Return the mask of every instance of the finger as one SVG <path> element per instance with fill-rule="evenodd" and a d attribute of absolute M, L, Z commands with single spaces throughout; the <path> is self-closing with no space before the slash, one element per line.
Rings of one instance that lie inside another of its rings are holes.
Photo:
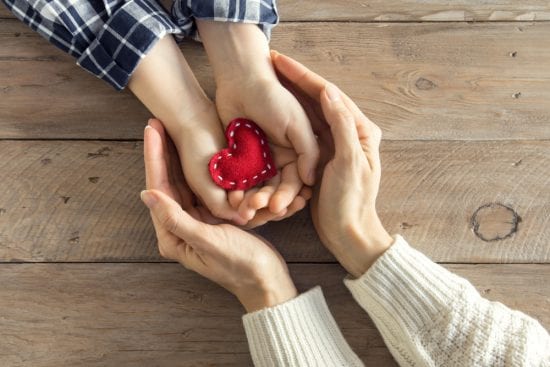
<path fill-rule="evenodd" d="M 278 213 L 274 214 L 267 209 L 261 209 L 257 211 L 255 217 L 247 223 L 246 228 L 251 229 L 265 224 L 270 221 L 279 221 L 290 217 L 296 213 L 301 210 L 306 206 L 307 202 L 312 196 L 312 191 L 311 187 L 303 186 L 299 193 L 289 206 Z"/>
<path fill-rule="evenodd" d="M 327 83 L 326 87 L 321 94 L 321 103 L 326 119 L 330 126 L 333 137 L 335 149 L 335 157 L 349 157 L 358 151 L 362 151 L 359 140 L 355 123 L 354 117 L 352 113 L 343 102 L 342 95 L 338 88 L 331 83 Z"/>
<path fill-rule="evenodd" d="M 141 199 L 150 210 L 152 215 L 157 221 L 158 225 L 167 231 L 173 234 L 182 240 L 196 242 L 204 229 L 204 224 L 195 219 L 182 209 L 178 203 L 162 192 L 157 190 L 144 190 L 141 194 Z"/>
<path fill-rule="evenodd" d="M 180 261 L 176 248 L 177 246 L 175 245 L 176 241 L 172 240 L 167 240 L 166 235 L 174 237 L 174 235 L 164 229 L 157 218 L 152 214 L 151 217 L 155 230 L 156 235 L 158 242 L 157 244 L 160 255 L 165 258 L 176 261 Z"/>
<path fill-rule="evenodd" d="M 315 136 L 312 129 L 311 124 L 304 110 L 300 107 L 300 111 L 299 116 L 295 116 L 295 121 L 291 124 L 289 126 L 287 133 L 288 138 L 298 155 L 298 170 L 300 177 L 305 184 L 312 185 L 315 183 L 315 170 L 319 160 L 320 150 Z M 295 103 L 299 105 L 297 101 Z"/>
<path fill-rule="evenodd" d="M 164 156 L 162 141 L 159 132 L 147 124 L 144 131 L 144 159 L 145 165 L 146 185 L 147 189 L 156 189 L 161 190 L 165 187 L 168 180 L 168 176 L 167 165 Z"/>
<path fill-rule="evenodd" d="M 318 99 L 319 95 L 316 95 L 316 100 L 307 95 L 290 82 L 289 80 L 279 73 L 277 75 L 281 84 L 288 90 L 289 90 L 298 101 L 303 108 L 311 123 L 312 129 L 315 135 L 320 135 L 320 131 L 324 130 L 329 129 L 328 126 L 324 120 L 324 116 L 320 107 Z"/>
<path fill-rule="evenodd" d="M 228 192 L 228 200 L 232 208 L 237 209 L 240 205 L 242 201 L 244 198 L 245 191 L 243 190 L 236 190 Z"/>
<path fill-rule="evenodd" d="M 202 189 L 197 190 L 203 202 L 212 214 L 216 217 L 223 219 L 229 220 L 233 222 L 238 225 L 243 225 L 247 223 L 247 219 L 240 215 L 236 210 L 232 208 L 228 201 L 226 190 L 222 190 L 217 187 L 211 190 L 207 189 Z M 208 195 L 204 195 L 205 192 Z"/>
<path fill-rule="evenodd" d="M 288 218 L 292 216 L 303 209 L 306 206 L 307 202 L 303 197 L 299 196 L 297 196 L 287 208 L 287 211 L 285 215 L 272 219 L 274 221 L 280 221 L 284 219 Z"/>
<path fill-rule="evenodd" d="M 164 192 L 181 204 L 185 210 L 192 210 L 194 202 L 194 196 L 186 182 L 182 172 L 181 165 L 178 154 L 173 142 L 167 134 L 160 120 L 156 119 L 150 119 L 147 125 L 154 129 L 160 138 L 160 148 L 157 141 L 154 143 L 155 155 L 160 158 L 162 156 L 155 165 L 163 168 L 163 172 L 152 173 L 152 179 L 157 185 L 153 187 L 147 187 L 158 189 Z M 147 146 L 147 142 L 143 145 Z"/>
<path fill-rule="evenodd" d="M 268 207 L 270 200 L 272 196 L 276 191 L 281 181 L 281 174 L 278 174 L 264 183 L 266 184 L 255 194 L 249 197 L 248 206 L 256 210 Z"/>
<path fill-rule="evenodd" d="M 278 213 L 291 204 L 298 194 L 303 185 L 298 172 L 297 166 L 294 162 L 282 168 L 281 174 L 281 182 L 276 191 L 272 196 L 269 202 L 269 210 L 273 213 Z"/>
<path fill-rule="evenodd" d="M 150 121 L 150 125 L 157 130 L 158 130 L 165 148 L 165 155 L 168 166 L 168 179 L 179 195 L 179 202 L 185 210 L 190 210 L 193 208 L 195 201 L 195 197 L 188 184 L 184 176 L 182 166 L 177 149 L 173 141 L 167 133 L 160 120 L 153 119 L 155 120 Z"/>
<path fill-rule="evenodd" d="M 319 102 L 319 96 L 327 81 L 319 75 L 310 70 L 302 64 L 295 60 L 285 55 L 281 54 L 276 51 L 271 51 L 271 56 L 272 62 L 278 72 L 281 74 L 307 95 Z"/>
<path fill-rule="evenodd" d="M 307 186 L 303 186 L 298 195 L 299 196 L 303 198 L 306 201 L 310 200 L 312 196 L 313 191 L 311 187 Z"/>
<path fill-rule="evenodd" d="M 282 212 L 275 214 L 271 213 L 268 208 L 264 208 L 257 211 L 254 217 L 247 224 L 244 228 L 250 229 L 258 227 L 263 225 L 270 221 L 275 221 L 282 217 L 286 217 L 288 210 L 285 208 Z"/>
<path fill-rule="evenodd" d="M 256 211 L 257 210 L 249 205 L 251 198 L 260 190 L 257 188 L 253 188 L 246 191 L 246 192 L 242 201 L 238 209 L 238 213 L 240 217 L 244 219 L 247 222 L 253 218 L 254 218 Z"/>

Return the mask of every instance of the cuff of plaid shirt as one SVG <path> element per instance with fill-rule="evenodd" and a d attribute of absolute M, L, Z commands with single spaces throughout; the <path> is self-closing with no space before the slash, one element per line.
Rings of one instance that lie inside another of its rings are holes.
<path fill-rule="evenodd" d="M 118 90 L 124 89 L 130 78 L 140 61 L 161 38 L 168 34 L 178 34 L 182 32 L 165 11 L 152 1 L 142 0 L 134 0 L 127 3 L 112 14 L 92 42 L 84 51 L 77 61 L 80 66 L 112 85 Z"/>
<path fill-rule="evenodd" d="M 200 38 L 195 21 L 196 19 L 229 22 L 254 24 L 258 25 L 265 35 L 270 41 L 271 31 L 278 23 L 279 17 L 275 0 L 174 0 L 171 11 L 174 20 L 182 30 L 181 34 L 175 35 L 178 40 L 188 37 L 200 42 Z"/>

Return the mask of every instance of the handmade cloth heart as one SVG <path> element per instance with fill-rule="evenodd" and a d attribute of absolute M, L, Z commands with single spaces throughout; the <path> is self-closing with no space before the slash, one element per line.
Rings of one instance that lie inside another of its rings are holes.
<path fill-rule="evenodd" d="M 242 118 L 238 118 L 231 121 L 227 128 L 225 133 L 228 144 L 228 148 L 222 150 L 214 155 L 209 162 L 209 170 L 212 178 L 217 185 L 227 190 L 246 190 L 255 186 L 273 177 L 277 174 L 277 170 L 273 161 L 271 153 L 265 133 L 253 121 Z"/>

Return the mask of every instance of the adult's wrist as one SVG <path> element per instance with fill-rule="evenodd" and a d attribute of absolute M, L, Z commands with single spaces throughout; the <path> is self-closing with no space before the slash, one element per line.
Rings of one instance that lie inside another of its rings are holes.
<path fill-rule="evenodd" d="M 276 306 L 284 303 L 298 296 L 298 292 L 289 274 L 282 279 L 265 282 L 252 289 L 243 290 L 235 294 L 248 313 L 254 312 L 263 309 Z"/>
<path fill-rule="evenodd" d="M 385 229 L 376 215 L 375 217 L 370 219 L 368 224 L 350 225 L 350 232 L 352 253 L 346 257 L 346 261 L 342 265 L 351 275 L 357 278 L 364 274 L 376 261 L 381 256 L 392 246 L 394 240 Z"/>

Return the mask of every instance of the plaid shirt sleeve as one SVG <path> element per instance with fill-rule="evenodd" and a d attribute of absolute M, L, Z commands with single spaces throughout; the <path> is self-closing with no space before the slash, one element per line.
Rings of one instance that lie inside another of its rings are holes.
<path fill-rule="evenodd" d="M 279 18 L 276 4 L 276 0 L 174 0 L 171 12 L 174 19 L 182 31 L 182 34 L 177 36 L 178 40 L 183 36 L 192 38 L 200 42 L 200 39 L 194 19 L 198 19 L 228 22 L 233 22 L 257 24 L 269 40 L 271 35 L 271 31 L 278 23 Z"/>
<path fill-rule="evenodd" d="M 199 40 L 194 22 L 194 18 L 221 21 L 244 22 L 258 24 L 269 39 L 271 27 L 277 24 L 278 18 L 275 0 L 190 0 L 174 2 L 171 16 L 154 0 L 1 0 L 13 14 L 56 46 L 76 58 L 78 65 L 112 85 L 117 91 L 125 88 L 135 68 L 157 41 L 168 34 L 174 34 L 180 39 L 187 37 Z"/>

